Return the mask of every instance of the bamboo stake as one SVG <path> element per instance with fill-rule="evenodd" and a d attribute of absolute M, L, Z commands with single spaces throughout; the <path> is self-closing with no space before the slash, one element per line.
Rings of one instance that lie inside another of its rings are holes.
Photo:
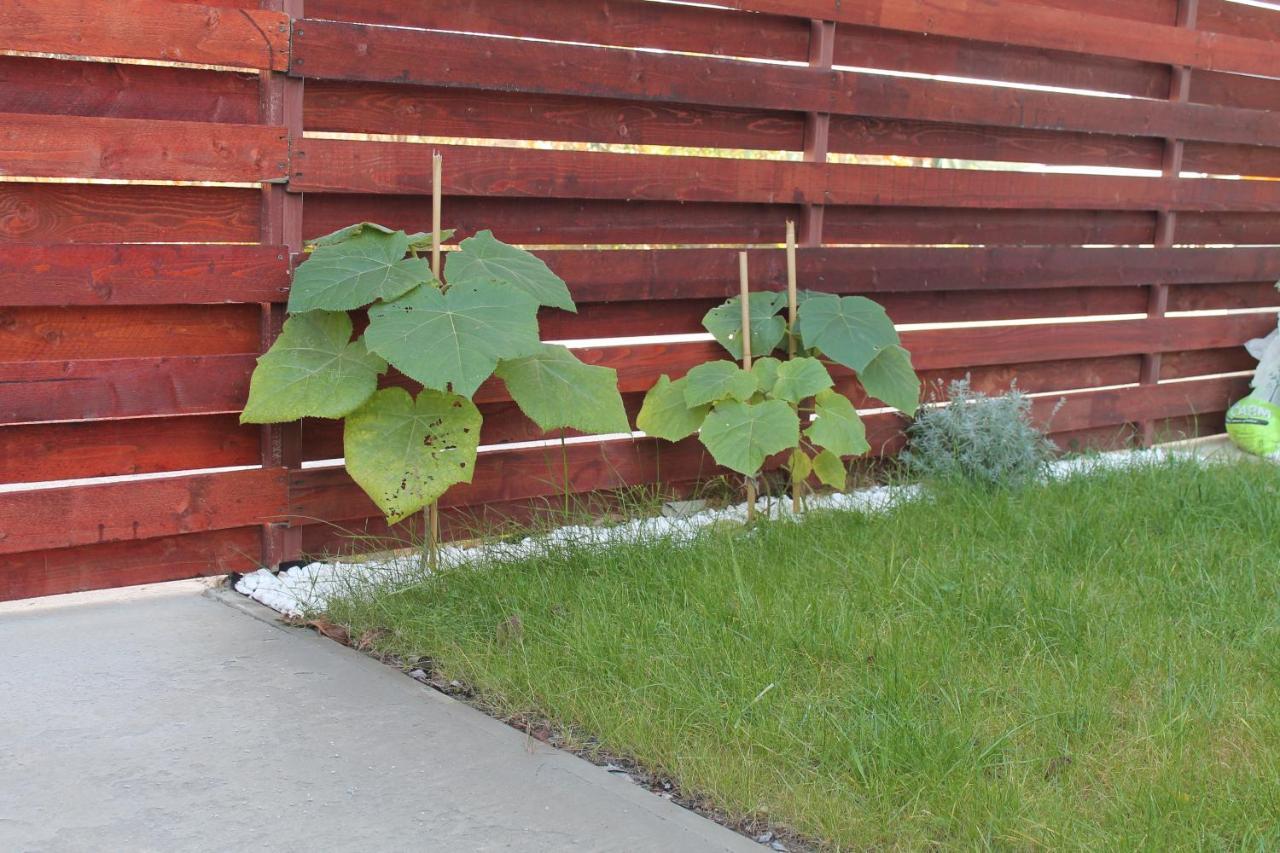
<path fill-rule="evenodd" d="M 740 292 L 742 327 L 742 362 L 744 370 L 751 370 L 753 360 L 750 335 L 749 268 L 748 254 L 740 251 L 739 255 L 740 277 Z M 746 517 L 747 523 L 751 523 L 755 520 L 756 487 L 753 477 L 747 477 L 746 484 L 747 510 Z"/>
<path fill-rule="evenodd" d="M 798 306 L 796 246 L 796 226 L 794 221 L 787 221 L 786 226 L 786 247 L 788 298 L 788 357 L 794 357 L 796 350 L 795 334 Z M 798 515 L 800 511 L 802 482 L 793 475 L 791 485 L 793 514 Z"/>
<path fill-rule="evenodd" d="M 432 165 L 432 245 L 431 270 L 437 282 L 441 282 L 441 233 L 442 211 L 442 155 L 438 152 L 433 152 Z M 434 501 L 428 506 L 427 517 L 427 534 L 430 568 L 438 568 L 440 539 L 440 518 L 438 501 Z"/>

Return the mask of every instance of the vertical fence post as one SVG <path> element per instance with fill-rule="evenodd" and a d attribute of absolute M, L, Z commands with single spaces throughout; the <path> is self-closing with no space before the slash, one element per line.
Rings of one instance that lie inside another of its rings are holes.
<path fill-rule="evenodd" d="M 1166 180 L 1177 181 L 1182 170 L 1185 143 L 1179 138 L 1166 138 L 1161 172 Z M 1177 211 L 1165 209 L 1157 212 L 1154 243 L 1157 248 L 1166 248 L 1174 245 L 1177 220 Z M 1176 103 L 1185 103 L 1189 98 L 1192 69 L 1185 66 L 1173 66 L 1169 100 Z M 1150 287 L 1147 311 L 1148 319 L 1164 318 L 1168 305 L 1168 285 L 1154 281 Z M 1143 354 L 1139 380 L 1142 386 L 1156 386 L 1159 382 L 1162 363 L 1162 352 Z M 1198 0 L 1179 0 L 1176 25 L 1192 29 L 1196 26 Z M 1140 442 L 1142 446 L 1151 446 L 1156 438 L 1154 421 L 1148 420 L 1140 422 Z"/>
<path fill-rule="evenodd" d="M 829 147 L 830 113 L 809 112 L 805 115 L 804 136 L 804 161 L 809 162 L 826 163 Z M 836 23 L 822 20 L 811 20 L 810 25 L 809 65 L 813 68 L 829 70 L 833 67 Z M 807 247 L 816 247 L 822 244 L 824 204 L 811 201 L 803 206 L 800 217 L 800 244 Z"/>
<path fill-rule="evenodd" d="M 291 259 L 302 251 L 302 195 L 287 192 L 285 184 L 269 184 L 262 187 L 261 240 L 263 244 L 281 246 Z M 303 80 L 289 77 L 284 72 L 264 71 L 260 73 L 260 121 L 265 124 L 285 127 L 289 136 L 291 154 L 295 141 L 301 139 L 303 126 Z M 262 426 L 260 444 L 262 466 L 296 469 L 301 466 L 301 433 L 299 424 Z M 264 566 L 276 567 L 283 562 L 298 559 L 302 553 L 301 530 L 283 518 L 278 522 L 264 525 L 262 533 L 262 561 Z M 279 334 L 285 318 L 285 305 L 265 303 L 262 307 L 262 350 L 269 348 Z M 293 20 L 303 18 L 303 0 L 262 0 L 263 8 L 286 12 Z M 282 515 L 288 512 L 288 506 L 282 508 Z"/>

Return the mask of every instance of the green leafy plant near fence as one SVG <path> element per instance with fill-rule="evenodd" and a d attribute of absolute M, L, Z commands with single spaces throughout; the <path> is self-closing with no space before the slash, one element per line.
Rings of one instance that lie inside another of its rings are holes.
<path fill-rule="evenodd" d="M 831 488 L 844 488 L 847 476 L 846 458 L 861 455 L 870 449 L 862 422 L 851 399 L 836 390 L 828 365 L 841 365 L 855 372 L 868 394 L 910 415 L 919 407 L 920 383 L 892 322 L 879 304 L 863 297 L 799 291 L 795 329 L 782 314 L 788 303 L 787 293 L 759 292 L 748 294 L 750 351 L 757 356 L 749 371 L 730 359 L 701 363 L 677 381 L 664 374 L 646 396 L 637 424 L 647 434 L 675 442 L 696 433 L 718 463 L 751 478 L 758 474 L 769 457 L 790 450 L 788 465 L 794 483 L 814 475 Z M 734 297 L 705 315 L 703 325 L 736 360 L 744 355 L 742 297 Z M 786 343 L 794 355 L 783 360 L 772 355 Z"/>
<path fill-rule="evenodd" d="M 431 247 L 433 234 L 412 234 L 362 222 L 316 240 L 309 258 L 296 271 L 282 333 L 255 368 L 242 423 L 277 423 L 310 417 L 344 419 L 344 453 L 348 472 L 392 522 L 401 520 L 434 502 L 452 486 L 472 481 L 483 419 L 472 398 L 491 375 L 501 379 L 518 407 L 545 432 L 566 427 L 592 433 L 628 432 L 630 428 L 612 369 L 584 364 L 566 348 L 541 342 L 537 315 L 540 307 L 577 311 L 566 284 L 534 255 L 499 241 L 488 230 L 462 241 L 457 251 L 447 253 L 442 282 L 418 253 Z M 413 382 L 379 388 L 390 365 Z M 353 313 L 367 309 L 369 323 L 363 334 L 353 337 Z M 400 385 L 421 385 L 415 395 Z"/>

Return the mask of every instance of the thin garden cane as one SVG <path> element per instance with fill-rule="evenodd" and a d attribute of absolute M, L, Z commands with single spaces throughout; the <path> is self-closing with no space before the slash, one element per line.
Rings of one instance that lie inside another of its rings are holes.
<path fill-rule="evenodd" d="M 742 331 L 741 339 L 742 345 L 742 365 L 744 370 L 750 371 L 752 367 L 751 329 L 749 299 L 749 261 L 747 252 L 739 252 Z M 754 477 L 746 476 L 746 494 L 747 502 L 746 517 L 747 523 L 752 523 L 755 517 L 756 489 Z"/>
<path fill-rule="evenodd" d="M 788 220 L 786 224 L 786 245 L 788 300 L 788 318 L 787 333 L 789 358 L 794 358 L 796 354 L 796 334 L 798 305 L 796 243 L 796 222 Z M 801 508 L 801 492 L 804 481 L 793 471 L 791 479 L 792 509 L 793 515 L 799 515 Z"/>
<path fill-rule="evenodd" d="M 432 165 L 432 249 L 431 264 L 432 274 L 436 281 L 441 281 L 441 238 L 442 216 L 442 155 L 438 152 L 433 152 Z M 430 568 L 434 569 L 439 566 L 440 524 L 439 503 L 438 499 L 430 503 L 427 510 L 427 538 Z"/>

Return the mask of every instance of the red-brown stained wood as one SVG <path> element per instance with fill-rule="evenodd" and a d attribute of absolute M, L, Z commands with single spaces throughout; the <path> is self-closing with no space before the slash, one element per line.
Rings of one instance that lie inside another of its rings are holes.
<path fill-rule="evenodd" d="M 278 517 L 286 501 L 285 470 L 275 469 L 216 473 L 147 480 L 0 493 L 0 555 L 119 541 L 138 540 L 261 524 Z"/>
<path fill-rule="evenodd" d="M 931 244 L 935 245 L 1042 246 L 1057 244 L 1143 244 L 1151 241 L 1156 214 L 1144 211 L 952 209 L 937 207 L 902 208 L 861 206 L 827 206 L 824 211 L 824 241 L 828 244 Z"/>
<path fill-rule="evenodd" d="M 0 56 L 0 112 L 91 116 L 138 119 L 160 119 L 248 124 L 258 121 L 258 75 L 247 73 L 231 73 L 190 68 L 76 61 L 20 56 Z"/>
<path fill-rule="evenodd" d="M 1177 239 L 1184 244 L 1223 244 L 1274 245 L 1280 243 L 1280 212 L 1209 212 L 1203 213 L 1186 212 L 1178 214 Z"/>
<path fill-rule="evenodd" d="M 1259 110 L 1273 110 L 1280 107 L 1280 80 L 1276 79 L 1197 70 L 1192 73 L 1189 95 L 1190 101 Z"/>
<path fill-rule="evenodd" d="M 1163 380 L 1239 372 L 1251 372 L 1257 368 L 1257 361 L 1242 347 L 1228 347 L 1228 348 L 1181 352 L 1171 352 L 1162 354 L 1160 379 Z"/>
<path fill-rule="evenodd" d="M 0 22 L 0 46 L 11 51 L 167 61 L 192 64 L 283 70 L 288 66 L 289 16 L 259 9 L 221 9 L 203 5 L 152 0 L 114 0 L 106 5 L 98 0 L 7 0 Z"/>
<path fill-rule="evenodd" d="M 138 357 L 215 355 L 259 352 L 258 305 L 230 305 L 190 306 L 158 305 L 141 308 L 128 306 L 0 308 L 0 363 L 22 361 L 83 360 Z"/>
<path fill-rule="evenodd" d="M 241 427 L 235 414 L 203 417 L 145 418 L 0 427 L 0 483 L 23 483 L 250 465 L 258 463 L 258 427 Z"/>
<path fill-rule="evenodd" d="M 0 169 L 9 176 L 103 179 L 247 182 L 284 180 L 287 174 L 288 146 L 283 128 L 255 125 L 3 113 L 0 119 Z"/>
<path fill-rule="evenodd" d="M 306 0 L 306 13 L 314 18 L 414 28 L 456 30 L 462 20 L 469 31 L 530 38 L 786 60 L 805 60 L 807 53 L 809 30 L 807 21 L 761 15 L 745 15 L 713 9 L 671 4 L 656 5 L 642 0 L 539 0 L 536 4 L 520 0 L 464 0 L 452 4 L 406 3 L 395 0 Z"/>
<path fill-rule="evenodd" d="M 1064 404 L 1052 421 L 1054 431 L 1071 431 L 1124 423 L 1222 411 L 1248 392 L 1248 377 L 1225 377 L 1073 394 L 1063 397 Z M 1046 415 L 1057 403 L 1052 399 L 1040 399 L 1035 402 L 1036 409 Z"/>
<path fill-rule="evenodd" d="M 1267 281 L 1223 283 L 1175 286 L 1169 288 L 1168 311 L 1190 311 L 1271 307 L 1280 307 L 1280 294 L 1273 279 Z"/>
<path fill-rule="evenodd" d="M 212 187 L 90 185 L 0 182 L 0 241 L 99 243 L 145 242 L 259 242 L 260 190 Z"/>
<path fill-rule="evenodd" d="M 1280 144 L 1280 116 L 1263 110 L 1244 110 L 1162 100 L 1086 97 L 1073 94 L 745 62 L 735 60 L 555 44 L 528 43 L 477 35 L 363 27 L 332 22 L 307 21 L 298 26 L 304 35 L 295 34 L 293 70 L 298 76 L 376 81 L 524 93 L 712 105 L 726 108 L 766 110 L 803 110 L 911 121 L 930 120 L 951 124 L 1167 138 L 1174 137 L 1240 144 Z M 422 55 L 433 55 L 433 63 L 421 63 Z M 472 103 L 485 96 L 469 92 Z"/>
<path fill-rule="evenodd" d="M 166 305 L 235 302 L 283 302 L 287 297 L 290 274 L 288 255 L 284 247 L 256 246 L 171 246 L 40 244 L 0 244 L 0 293 L 6 306 Z"/>
<path fill-rule="evenodd" d="M 0 424 L 26 423 L 239 412 L 247 398 L 250 376 L 257 358 L 251 355 L 204 356 L 0 363 Z"/>
<path fill-rule="evenodd" d="M 239 571 L 250 571 L 259 567 L 260 527 L 240 528 L 165 537 L 7 555 L 0 563 L 0 601 L 216 575 Z"/>
<path fill-rule="evenodd" d="M 1263 39 L 1197 31 L 1172 24 L 1125 25 L 1104 14 L 1050 8 L 1005 0 L 933 0 L 909 4 L 894 0 L 730 0 L 723 5 L 745 10 L 822 19 L 855 25 L 968 39 L 976 41 L 1048 49 L 1263 76 L 1273 72 L 1280 62 L 1280 46 Z"/>
<path fill-rule="evenodd" d="M 1196 17 L 1196 29 L 1242 36 L 1252 39 L 1265 39 L 1271 41 L 1280 41 L 1280 13 L 1273 9 L 1257 7 L 1227 0 L 1200 0 Z"/>

